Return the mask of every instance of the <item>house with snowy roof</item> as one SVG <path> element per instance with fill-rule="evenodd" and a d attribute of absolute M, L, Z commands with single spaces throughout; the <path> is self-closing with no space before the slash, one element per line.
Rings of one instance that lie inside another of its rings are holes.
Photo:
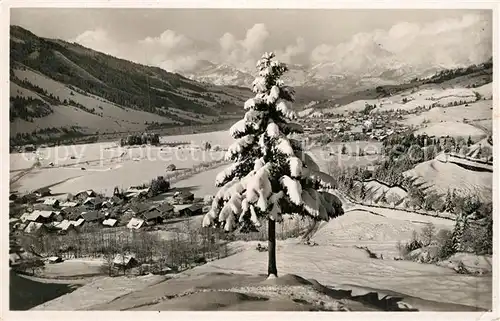
<path fill-rule="evenodd" d="M 25 223 L 24 222 L 28 221 L 29 216 L 30 218 L 31 213 L 27 212 L 26 212 L 22 214 L 20 218 L 21 222 Z"/>
<path fill-rule="evenodd" d="M 146 211 L 151 207 L 151 204 L 147 203 L 142 203 L 136 202 L 138 203 L 131 203 L 126 206 L 123 214 L 126 215 L 128 215 L 137 216 Z"/>
<path fill-rule="evenodd" d="M 51 211 L 46 211 L 36 210 L 30 213 L 26 213 L 21 216 L 21 220 L 24 222 L 32 222 L 47 223 L 53 221 L 53 220 L 55 216 L 55 212 Z"/>
<path fill-rule="evenodd" d="M 105 215 L 102 213 L 98 211 L 91 211 L 87 212 L 84 212 L 80 214 L 80 217 L 86 222 L 99 222 L 105 219 Z"/>
<path fill-rule="evenodd" d="M 35 196 L 39 198 L 42 197 L 49 196 L 51 195 L 51 191 L 50 188 L 46 187 L 38 189 L 33 192 Z"/>
<path fill-rule="evenodd" d="M 62 203 L 61 203 L 58 205 L 62 208 L 68 208 L 68 207 L 72 208 L 78 206 L 78 203 L 76 202 L 71 201 L 67 201 Z"/>
<path fill-rule="evenodd" d="M 79 201 L 83 201 L 86 199 L 90 197 L 95 197 L 98 195 L 92 189 L 88 189 L 88 190 L 81 191 L 74 195 L 74 199 L 81 200 Z"/>
<path fill-rule="evenodd" d="M 105 219 L 102 223 L 103 225 L 108 227 L 112 227 L 116 226 L 116 225 L 118 221 L 119 220 L 113 219 Z"/>
<path fill-rule="evenodd" d="M 190 203 L 194 201 L 194 194 L 188 191 L 182 191 L 180 192 L 176 192 L 174 195 L 174 202 L 177 204 L 185 204 Z"/>
<path fill-rule="evenodd" d="M 190 216 L 201 215 L 203 212 L 203 204 L 193 204 L 179 210 L 179 214 L 182 216 Z"/>
<path fill-rule="evenodd" d="M 58 199 L 52 198 L 48 198 L 44 200 L 43 204 L 49 206 L 56 208 L 59 206 L 60 202 Z"/>
<path fill-rule="evenodd" d="M 24 230 L 25 233 L 33 234 L 37 234 L 46 233 L 48 230 L 43 223 L 34 222 L 30 222 L 26 227 Z"/>
<path fill-rule="evenodd" d="M 136 266 L 139 264 L 137 260 L 131 255 L 127 255 L 117 254 L 113 260 L 113 266 L 114 268 L 125 269 L 131 268 Z"/>
<path fill-rule="evenodd" d="M 81 213 L 87 211 L 86 208 L 80 206 L 78 207 L 70 207 L 62 208 L 60 211 L 61 215 L 65 218 L 69 220 L 77 220 L 80 216 Z"/>
<path fill-rule="evenodd" d="M 145 222 L 148 225 L 152 225 L 162 223 L 163 220 L 165 215 L 160 211 L 158 207 L 152 207 L 146 211 L 141 213 L 140 216 Z"/>
<path fill-rule="evenodd" d="M 68 220 L 64 220 L 60 222 L 56 222 L 58 223 L 54 224 L 54 228 L 59 229 L 65 231 L 72 226 L 71 222 Z"/>
<path fill-rule="evenodd" d="M 149 187 L 145 188 L 130 187 L 124 194 L 124 197 L 127 199 L 138 198 L 146 198 L 149 193 L 150 189 Z"/>
<path fill-rule="evenodd" d="M 84 206 L 89 210 L 97 210 L 101 208 L 104 201 L 105 200 L 100 197 L 88 197 L 83 203 Z"/>
<path fill-rule="evenodd" d="M 145 223 L 143 219 L 141 219 L 133 217 L 128 223 L 127 226 L 127 228 L 132 229 L 136 229 L 136 230 L 140 229 L 143 225 Z"/>

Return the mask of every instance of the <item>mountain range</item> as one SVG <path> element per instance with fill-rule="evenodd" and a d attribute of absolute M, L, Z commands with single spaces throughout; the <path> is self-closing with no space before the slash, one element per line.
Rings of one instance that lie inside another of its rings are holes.
<path fill-rule="evenodd" d="M 330 96 L 343 95 L 355 90 L 361 90 L 383 85 L 394 85 L 410 81 L 415 78 L 429 77 L 441 70 L 471 66 L 472 63 L 445 65 L 437 64 L 431 60 L 418 63 L 402 62 L 400 57 L 385 49 L 373 40 L 355 48 L 347 48 L 343 54 L 336 57 L 332 57 L 331 61 L 308 65 L 299 65 L 295 64 L 289 65 L 289 72 L 283 77 L 287 84 L 293 86 L 299 90 L 311 88 L 322 91 L 324 95 Z M 190 72 L 177 71 L 187 77 L 197 81 L 211 83 L 219 85 L 227 85 L 231 84 L 246 87 L 250 86 L 255 76 L 255 71 L 242 69 L 228 64 L 217 64 L 204 60 Z"/>
<path fill-rule="evenodd" d="M 121 133 L 186 126 L 218 124 L 242 114 L 244 101 L 253 95 L 249 88 L 255 76 L 254 71 L 242 70 L 228 64 L 216 64 L 206 60 L 199 61 L 194 72 L 184 74 L 168 72 L 158 67 L 148 66 L 121 59 L 64 40 L 42 38 L 19 26 L 10 26 L 10 124 L 11 143 L 25 142 L 35 136 L 87 135 L 109 133 Z M 415 79 L 433 75 L 446 67 L 430 63 L 414 65 L 398 62 L 392 54 L 375 43 L 368 43 L 360 50 L 347 51 L 339 60 L 312 65 L 289 64 L 289 72 L 284 75 L 285 82 L 296 90 L 296 108 L 300 109 L 312 101 L 341 103 L 362 95 L 381 94 L 374 88 L 382 86 L 395 86 Z"/>

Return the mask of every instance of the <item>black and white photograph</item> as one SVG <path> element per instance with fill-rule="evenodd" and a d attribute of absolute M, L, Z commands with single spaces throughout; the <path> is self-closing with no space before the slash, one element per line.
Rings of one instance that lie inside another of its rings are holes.
<path fill-rule="evenodd" d="M 168 7 L 168 3 L 131 7 L 110 6 L 20 7 L 9 1 L 2 36 L 8 46 L 2 66 L 3 176 L 2 228 L 9 250 L 3 242 L 6 295 L 3 311 L 135 311 L 164 312 L 172 311 L 423 312 L 478 312 L 469 319 L 498 317 L 498 243 L 493 217 L 498 218 L 495 141 L 499 126 L 497 56 L 498 3 L 488 2 L 472 7 L 327 7 L 323 8 L 291 7 Z"/>

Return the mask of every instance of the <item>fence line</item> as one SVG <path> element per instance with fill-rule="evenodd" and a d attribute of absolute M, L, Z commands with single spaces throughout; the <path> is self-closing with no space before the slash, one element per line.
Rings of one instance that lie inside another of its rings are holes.
<path fill-rule="evenodd" d="M 337 190 L 337 192 L 352 203 L 358 205 L 376 208 L 388 209 L 404 211 L 410 213 L 422 215 L 427 216 L 437 217 L 450 220 L 456 220 L 456 214 L 448 214 L 444 212 L 419 210 L 412 210 L 402 207 L 398 207 L 389 205 L 377 204 L 369 203 L 356 200 L 344 193 Z"/>

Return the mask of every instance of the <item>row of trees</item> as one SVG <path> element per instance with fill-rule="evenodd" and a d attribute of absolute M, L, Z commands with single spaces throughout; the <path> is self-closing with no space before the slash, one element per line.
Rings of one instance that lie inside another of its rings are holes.
<path fill-rule="evenodd" d="M 456 219 L 455 224 L 452 230 L 444 229 L 437 231 L 435 226 L 431 224 L 426 225 L 419 234 L 414 230 L 411 240 L 405 243 L 398 242 L 397 247 L 402 257 L 406 259 L 417 259 L 412 255 L 412 251 L 422 248 L 435 246 L 438 250 L 431 256 L 430 254 L 427 258 L 421 257 L 417 258 L 425 263 L 433 263 L 442 260 L 446 260 L 456 253 L 461 252 L 473 253 L 479 255 L 493 255 L 493 221 L 491 217 L 483 224 L 475 224 L 469 221 L 466 215 L 459 215 Z M 463 266 L 456 272 L 463 273 L 469 273 Z"/>
<path fill-rule="evenodd" d="M 143 133 L 142 135 L 136 134 L 129 135 L 125 138 L 121 138 L 120 141 L 120 146 L 133 145 L 142 145 L 147 144 L 152 145 L 156 145 L 160 144 L 159 135 L 155 133 Z"/>
<path fill-rule="evenodd" d="M 181 270 L 193 264 L 213 259 L 221 258 L 226 256 L 230 253 L 225 240 L 225 234 L 213 229 L 203 229 L 194 226 L 194 222 L 189 219 L 170 232 L 171 237 L 167 239 L 161 236 L 162 231 L 130 231 L 122 229 L 116 229 L 88 228 L 80 233 L 69 233 L 65 235 L 42 234 L 37 236 L 27 235 L 19 235 L 19 241 L 23 248 L 30 249 L 34 252 L 46 256 L 57 256 L 73 258 L 86 257 L 104 258 L 106 262 L 104 267 L 110 274 L 114 272 L 111 268 L 113 260 L 117 254 L 132 255 L 140 264 L 150 264 L 152 272 L 163 270 L 167 267 L 176 270 Z"/>
<path fill-rule="evenodd" d="M 383 142 L 384 152 L 388 158 L 379 163 L 374 172 L 374 177 L 391 185 L 406 185 L 408 182 L 402 174 L 406 171 L 411 169 L 416 165 L 422 162 L 432 160 L 441 152 L 454 152 L 466 154 L 468 146 L 474 144 L 470 136 L 466 141 L 463 137 L 455 137 L 436 138 L 425 135 L 416 135 L 410 133 L 402 135 L 392 135 Z"/>
<path fill-rule="evenodd" d="M 167 182 L 163 176 L 158 176 L 157 178 L 152 180 L 150 184 L 150 196 L 153 197 L 168 191 L 170 187 L 170 183 L 168 181 Z"/>
<path fill-rule="evenodd" d="M 472 194 L 466 195 L 455 190 L 448 190 L 446 194 L 441 194 L 432 189 L 424 187 L 424 183 L 417 183 L 415 179 L 404 177 L 401 173 L 412 166 L 398 166 L 399 162 L 394 162 L 395 166 L 390 166 L 391 162 L 383 162 L 375 171 L 372 176 L 372 172 L 362 167 L 340 167 L 333 163 L 329 163 L 329 174 L 335 178 L 335 187 L 352 198 L 361 201 L 368 201 L 368 192 L 363 182 L 371 178 L 375 178 L 390 185 L 400 186 L 408 191 L 407 195 L 402 204 L 409 209 L 418 209 L 436 212 L 447 212 L 459 215 L 469 215 L 473 214 L 479 219 L 490 217 L 492 212 L 492 202 L 482 200 L 480 196 L 476 194 Z M 389 199 L 386 195 L 382 195 L 379 199 L 370 201 L 385 203 L 389 205 L 399 200 Z M 382 167 L 389 164 L 387 168 Z"/>
<path fill-rule="evenodd" d="M 472 65 L 466 68 L 457 68 L 453 69 L 441 70 L 431 77 L 427 79 L 424 79 L 424 83 L 440 83 L 457 77 L 466 75 L 471 74 L 475 72 L 484 72 L 492 68 L 492 57 L 487 62 L 480 64 L 476 65 Z M 491 77 L 491 70 L 489 73 Z"/>
<path fill-rule="evenodd" d="M 48 104 L 41 100 L 37 98 L 16 96 L 14 97 L 10 96 L 10 112 L 9 117 L 11 122 L 18 118 L 28 121 L 33 122 L 35 118 L 39 118 L 44 117 L 53 113 L 52 109 Z"/>
<path fill-rule="evenodd" d="M 69 127 L 51 128 L 36 130 L 29 133 L 19 133 L 10 138 L 10 146 L 13 150 L 16 146 L 20 146 L 28 144 L 41 145 L 39 144 L 58 145 L 84 143 L 93 143 L 98 140 L 98 136 L 89 136 L 82 132 L 82 128 L 75 126 Z"/>

